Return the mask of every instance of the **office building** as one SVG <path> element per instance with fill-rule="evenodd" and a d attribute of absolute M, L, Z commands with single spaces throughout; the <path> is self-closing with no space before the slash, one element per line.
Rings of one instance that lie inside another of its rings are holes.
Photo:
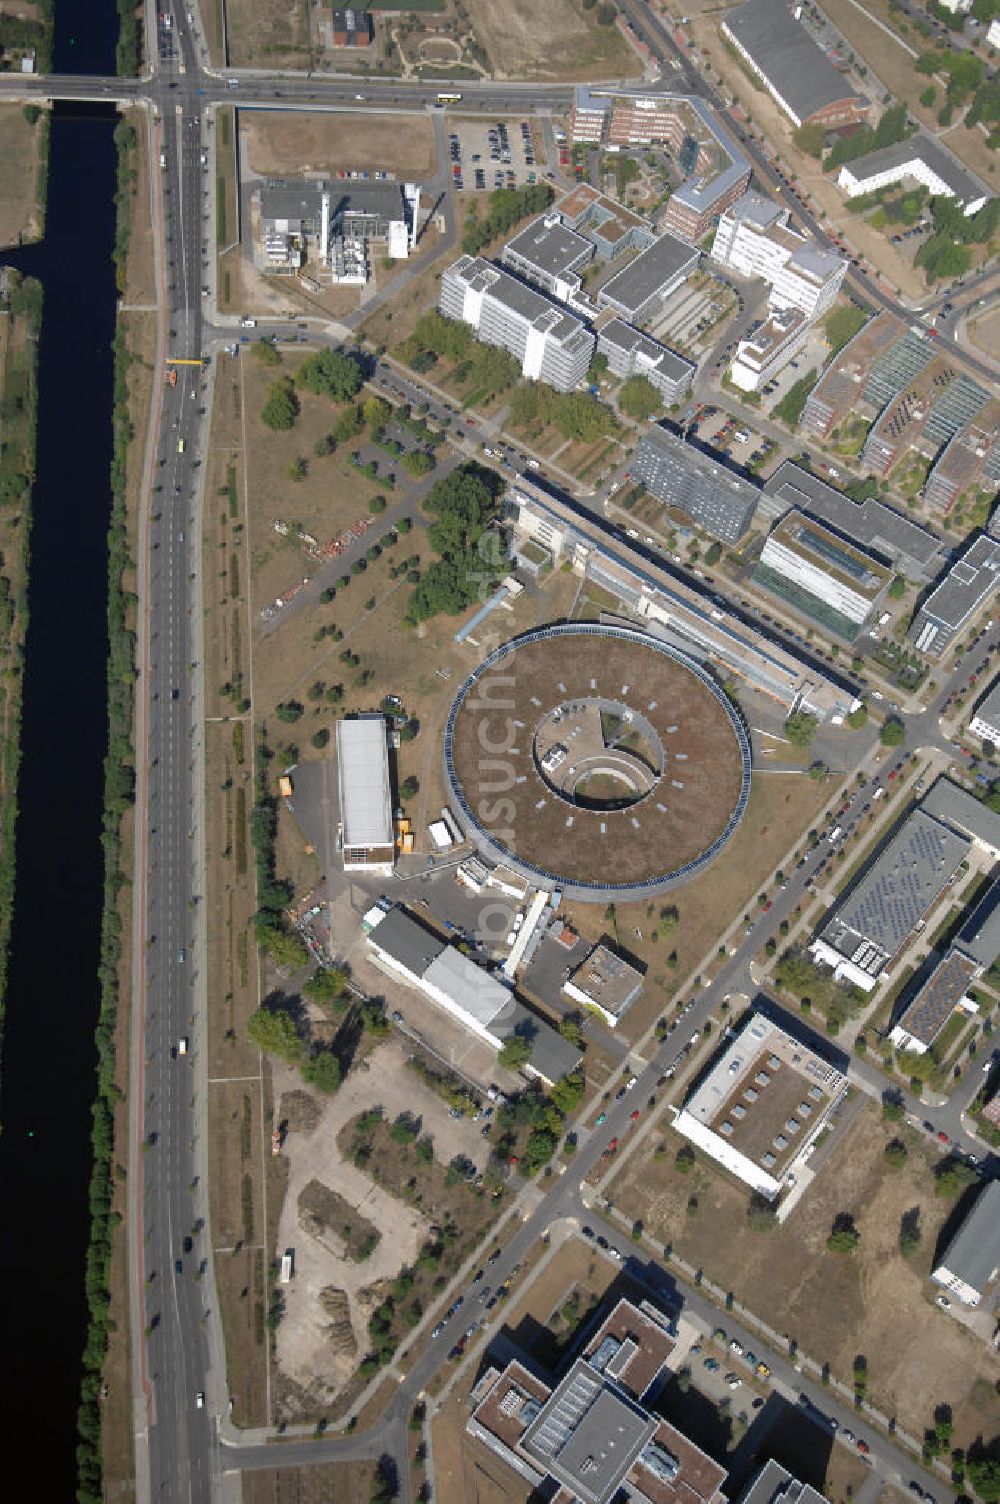
<path fill-rule="evenodd" d="M 977 706 L 968 728 L 970 735 L 992 743 L 996 747 L 1000 747 L 1000 678 L 994 680 L 987 693 Z"/>
<path fill-rule="evenodd" d="M 967 218 L 977 212 L 991 196 L 986 187 L 932 138 L 919 131 L 907 139 L 851 160 L 840 168 L 837 183 L 850 198 L 875 192 L 885 187 L 901 183 L 913 183 L 923 185 L 932 197 L 947 197 L 955 200 Z"/>
<path fill-rule="evenodd" d="M 755 322 L 738 342 L 729 373 L 731 381 L 743 391 L 759 392 L 801 352 L 808 338 L 811 322 L 799 308 L 770 311 L 765 318 Z"/>
<path fill-rule="evenodd" d="M 936 534 L 878 499 L 853 500 L 808 469 L 788 459 L 765 481 L 759 511 L 759 516 L 777 519 L 793 508 L 808 514 L 826 524 L 866 553 L 871 554 L 912 581 L 923 583 L 935 577 L 942 564 L 945 550 L 942 541 Z"/>
<path fill-rule="evenodd" d="M 867 100 L 853 91 L 783 0 L 749 0 L 726 14 L 721 24 L 721 31 L 794 125 L 817 124 L 831 128 L 864 122 L 869 108 Z"/>
<path fill-rule="evenodd" d="M 599 289 L 596 300 L 599 308 L 609 308 L 631 323 L 638 323 L 655 314 L 666 297 L 684 282 L 698 264 L 699 252 L 682 240 L 668 232 L 663 235 Z"/>
<path fill-rule="evenodd" d="M 566 995 L 586 1008 L 596 1010 L 610 1027 L 615 1028 L 626 1010 L 641 993 L 643 982 L 643 974 L 605 944 L 597 944 L 579 966 L 564 981 L 562 990 Z"/>
<path fill-rule="evenodd" d="M 631 249 L 643 250 L 655 243 L 656 235 L 648 221 L 586 182 L 580 182 L 555 206 L 563 223 L 589 240 L 603 259 L 611 260 Z"/>
<path fill-rule="evenodd" d="M 858 883 L 854 884 L 836 906 L 809 949 L 816 960 L 831 967 L 837 979 L 849 982 L 868 992 L 872 991 L 885 971 L 925 923 L 928 915 L 956 874 L 972 848 L 970 838 L 928 812 L 928 800 L 903 819 L 891 839 Z"/>
<path fill-rule="evenodd" d="M 561 302 L 570 302 L 579 294 L 582 284 L 580 273 L 595 255 L 594 243 L 565 224 L 558 213 L 552 213 L 529 224 L 504 246 L 501 259 L 504 266 Z"/>
<path fill-rule="evenodd" d="M 849 265 L 845 257 L 818 248 L 810 238 L 789 229 L 789 210 L 755 192 L 744 194 L 722 215 L 711 251 L 711 260 L 743 277 L 759 277 L 769 285 L 769 304 L 772 309 L 798 308 L 808 319 L 818 318 L 833 305 Z"/>
<path fill-rule="evenodd" d="M 514 1356 L 500 1368 L 491 1362 L 471 1393 L 473 1409 L 466 1428 L 541 1496 L 569 1504 L 611 1504 L 628 1499 L 638 1504 L 723 1504 L 721 1486 L 727 1472 L 651 1408 L 667 1377 L 675 1340 L 670 1320 L 651 1303 L 620 1299 L 559 1380 L 549 1380 Z"/>
<path fill-rule="evenodd" d="M 726 207 L 748 187 L 752 171 L 748 159 L 712 109 L 702 98 L 670 94 L 645 95 L 637 92 L 605 90 L 580 84 L 575 91 L 570 130 L 574 141 L 605 145 L 609 150 L 646 145 L 661 145 L 669 148 L 684 179 L 669 197 L 659 225 L 694 244 L 700 242 Z"/>
<path fill-rule="evenodd" d="M 974 506 L 983 499 L 992 498 L 1000 487 L 1000 399 L 991 398 L 970 423 L 954 433 L 938 456 L 925 484 L 924 497 L 927 505 L 944 515 L 957 506 Z"/>
<path fill-rule="evenodd" d="M 754 576 L 755 582 L 795 610 L 820 624 L 827 632 L 851 641 L 881 603 L 893 578 L 892 570 L 808 515 L 792 510 L 775 526 L 764 545 Z"/>
<path fill-rule="evenodd" d="M 828 1504 L 826 1498 L 811 1486 L 795 1478 L 776 1460 L 770 1459 L 743 1493 L 737 1504 Z"/>
<path fill-rule="evenodd" d="M 968 791 L 958 786 L 946 777 L 938 777 L 922 801 L 922 808 L 936 819 L 958 831 L 970 841 L 973 847 L 994 862 L 1000 861 L 1000 816 Z M 966 949 L 975 954 L 970 944 L 967 939 Z"/>
<path fill-rule="evenodd" d="M 586 374 L 595 345 L 594 336 L 581 320 L 516 278 L 478 257 L 465 255 L 446 269 L 442 276 L 438 308 L 443 315 L 468 323 L 482 341 L 504 348 L 520 362 L 523 376 L 541 381 L 563 392 L 571 392 Z"/>
<path fill-rule="evenodd" d="M 989 392 L 966 374 L 957 374 L 944 357 L 935 356 L 906 389 L 890 400 L 870 429 L 862 451 L 862 464 L 880 476 L 888 475 L 895 465 L 915 450 L 932 460 L 954 436 L 979 417 L 989 402 Z"/>
<path fill-rule="evenodd" d="M 641 483 L 656 499 L 694 521 L 708 533 L 726 543 L 737 543 L 751 526 L 760 493 L 754 485 L 716 463 L 710 458 L 663 427 L 653 426 L 646 431 L 632 457 L 630 479 Z"/>
<path fill-rule="evenodd" d="M 368 951 L 383 971 L 416 990 L 479 1038 L 498 1050 L 514 1035 L 527 1039 L 531 1048 L 530 1060 L 522 1068 L 525 1074 L 551 1084 L 576 1068 L 581 1052 L 527 1008 L 499 975 L 488 972 L 418 921 L 408 910 L 396 904 L 382 908 L 375 907 L 365 916 Z"/>
<path fill-rule="evenodd" d="M 597 329 L 597 351 L 607 358 L 609 370 L 615 375 L 625 378 L 635 375 L 644 376 L 659 394 L 667 407 L 682 400 L 690 390 L 697 365 L 616 317 Z"/>
<path fill-rule="evenodd" d="M 371 46 L 374 40 L 374 29 L 371 14 L 365 9 L 354 8 L 332 9 L 332 43 L 335 47 L 358 48 Z"/>
<path fill-rule="evenodd" d="M 935 966 L 929 976 L 912 997 L 890 1031 L 889 1038 L 896 1049 L 922 1055 L 932 1047 L 946 1025 L 957 1013 L 967 1016 L 978 1012 L 978 1006 L 970 994 L 972 984 L 981 969 L 973 959 L 967 956 L 958 948 L 952 948 Z"/>
<path fill-rule="evenodd" d="M 345 871 L 355 870 L 388 875 L 393 869 L 395 850 L 386 723 L 381 714 L 338 720 L 336 726 L 337 781 L 340 818 L 340 841 Z"/>
<path fill-rule="evenodd" d="M 676 1131 L 752 1189 L 771 1200 L 776 1197 L 823 1128 L 846 1085 L 845 1075 L 819 1053 L 819 1040 L 812 1046 L 784 1029 L 762 1013 L 754 1012 L 706 1077 L 698 1085 L 673 1123 Z"/>
<path fill-rule="evenodd" d="M 961 556 L 952 562 L 941 581 L 917 609 L 907 635 L 918 651 L 932 658 L 938 658 L 963 630 L 984 610 L 992 607 L 1000 582 L 1000 541 L 980 533 Z"/>
<path fill-rule="evenodd" d="M 800 430 L 826 439 L 844 422 L 857 414 L 871 374 L 885 366 L 887 375 L 891 365 L 893 378 L 880 403 L 873 404 L 872 415 L 912 378 L 933 356 L 931 342 L 922 330 L 909 331 L 905 323 L 894 314 L 883 313 L 868 321 L 831 362 L 808 397 L 800 423 Z M 908 359 L 900 359 L 897 353 L 905 348 Z"/>
<path fill-rule="evenodd" d="M 985 1185 L 979 1193 L 973 1206 L 945 1251 L 940 1263 L 932 1272 L 932 1279 L 967 1307 L 977 1307 L 1000 1270 L 1000 1182 L 993 1181 Z"/>

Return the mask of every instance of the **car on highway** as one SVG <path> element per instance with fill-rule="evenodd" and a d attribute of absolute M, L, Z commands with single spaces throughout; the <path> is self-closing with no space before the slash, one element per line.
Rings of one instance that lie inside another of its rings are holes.
<path fill-rule="evenodd" d="M 635 1108 L 630 1114 L 629 1121 L 632 1123 L 636 1122 L 640 1116 L 640 1110 Z"/>
<path fill-rule="evenodd" d="M 196 1407 L 203 1410 L 205 1402 L 205 1396 L 203 1391 L 198 1391 L 196 1395 Z"/>
<path fill-rule="evenodd" d="M 183 1272 L 183 1261 L 179 1258 L 175 1260 L 174 1267 L 176 1275 L 181 1275 Z"/>
<path fill-rule="evenodd" d="M 602 1111 L 596 1119 L 595 1126 L 601 1126 L 606 1121 L 607 1113 Z"/>
<path fill-rule="evenodd" d="M 607 1146 L 609 1152 L 614 1152 L 617 1148 L 619 1144 L 619 1138 L 615 1135 L 609 1142 Z"/>

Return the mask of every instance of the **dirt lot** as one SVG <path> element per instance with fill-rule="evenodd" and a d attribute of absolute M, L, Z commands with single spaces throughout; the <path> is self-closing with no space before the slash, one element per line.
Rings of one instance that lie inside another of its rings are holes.
<path fill-rule="evenodd" d="M 971 342 L 988 354 L 992 354 L 1000 345 L 1000 309 L 995 309 L 968 323 Z"/>
<path fill-rule="evenodd" d="M 245 111 L 238 118 L 252 169 L 260 174 L 277 176 L 313 172 L 335 172 L 339 167 L 392 171 L 401 179 L 428 177 L 435 169 L 434 135 L 432 122 L 426 115 L 384 116 L 297 112 L 292 114 Z"/>
<path fill-rule="evenodd" d="M 320 1412 L 347 1385 L 370 1346 L 367 1320 L 403 1267 L 411 1267 L 434 1222 L 446 1221 L 447 1211 L 435 1202 L 425 1208 L 403 1197 L 402 1154 L 413 1162 L 405 1173 L 430 1178 L 434 1167 L 419 1168 L 412 1149 L 393 1143 L 384 1127 L 385 1142 L 371 1160 L 379 1183 L 350 1160 L 354 1135 L 349 1125 L 372 1106 L 381 1105 L 387 1124 L 404 1112 L 419 1118 L 421 1134 L 431 1137 L 444 1166 L 459 1152 L 481 1165 L 488 1149 L 471 1120 L 450 1120 L 446 1103 L 405 1067 L 403 1042 L 395 1037 L 380 1046 L 331 1098 L 304 1091 L 297 1073 L 275 1065 L 278 1120 L 286 1124 L 284 1155 L 289 1172 L 273 1255 L 295 1250 L 295 1278 L 285 1289 L 285 1314 L 277 1333 L 277 1357 L 285 1382 L 284 1413 Z M 380 1237 L 368 1257 L 356 1258 L 366 1231 L 375 1230 Z M 466 1212 L 463 1228 L 472 1234 L 477 1220 Z M 469 1196 L 460 1185 L 447 1192 L 448 1198 Z"/>
<path fill-rule="evenodd" d="M 330 1463 L 298 1468 L 290 1467 L 242 1474 L 242 1504 L 368 1504 L 375 1476 L 375 1463 L 354 1461 L 347 1463 Z"/>
<path fill-rule="evenodd" d="M 229 65 L 236 67 L 254 66 L 273 68 L 305 66 L 309 60 L 310 29 L 309 24 L 309 0 L 227 0 L 226 11 Z"/>
<path fill-rule="evenodd" d="M 928 1278 L 938 1237 L 955 1204 L 935 1197 L 930 1173 L 937 1156 L 919 1135 L 903 1130 L 910 1156 L 900 1171 L 888 1167 L 882 1150 L 900 1129 L 882 1123 L 876 1108 L 867 1105 L 780 1231 L 769 1235 L 746 1230 L 747 1190 L 699 1156 L 694 1171 L 683 1176 L 674 1165 L 680 1138 L 666 1133 L 667 1154 L 653 1169 L 649 1157 L 635 1159 L 614 1182 L 613 1201 L 628 1217 L 641 1217 L 649 1235 L 667 1242 L 781 1331 L 789 1333 L 816 1361 L 829 1363 L 836 1376 L 850 1383 L 854 1356 L 864 1352 L 869 1363 L 871 1400 L 912 1434 L 922 1435 L 936 1405 L 947 1402 L 954 1412 L 954 1444 L 965 1447 L 977 1434 L 992 1435 L 1000 1428 L 1000 1398 L 981 1382 L 997 1374 L 983 1342 L 934 1306 Z M 825 1244 L 836 1216 L 850 1213 L 862 1237 L 854 1255 L 830 1253 Z M 922 1244 L 913 1258 L 904 1261 L 898 1250 L 900 1219 L 913 1208 L 920 1209 Z M 686 1214 L 690 1196 L 697 1197 L 698 1215 Z M 719 1238 L 723 1226 L 737 1235 Z"/>
<path fill-rule="evenodd" d="M 616 28 L 598 25 L 595 8 L 585 12 L 580 0 L 546 0 L 544 16 L 544 43 L 540 46 L 539 11 L 533 0 L 468 0 L 474 27 L 490 58 L 495 77 L 526 80 L 588 80 L 637 77 L 641 74 L 640 61 Z"/>
<path fill-rule="evenodd" d="M 43 221 L 36 200 L 40 144 L 45 140 L 46 112 L 34 126 L 28 124 L 20 104 L 0 104 L 0 247 L 16 246 L 23 240 L 37 239 Z"/>

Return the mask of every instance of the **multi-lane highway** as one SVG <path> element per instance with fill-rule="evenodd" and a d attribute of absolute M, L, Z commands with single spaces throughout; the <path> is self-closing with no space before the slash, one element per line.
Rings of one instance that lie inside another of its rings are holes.
<path fill-rule="evenodd" d="M 202 310 L 214 234 L 203 190 L 212 180 L 212 111 L 222 101 L 250 107 L 410 111 L 432 109 L 438 86 L 414 81 L 219 73 L 204 66 L 197 14 L 171 0 L 173 41 L 168 56 L 156 48 L 157 6 L 148 5 L 151 67 L 142 79 L 0 76 L 0 99 L 70 99 L 142 104 L 148 110 L 154 234 L 160 292 L 156 362 L 165 375 L 168 357 L 176 361 L 176 383 L 157 385 L 146 443 L 147 474 L 139 546 L 139 661 L 136 885 L 129 1218 L 137 1487 L 138 1499 L 199 1501 L 239 1496 L 238 1470 L 274 1465 L 273 1448 L 242 1445 L 229 1425 L 224 1359 L 214 1291 L 208 1219 L 205 1096 L 205 941 L 202 904 L 204 864 L 200 567 L 201 493 L 212 368 L 200 365 L 205 339 L 217 350 L 219 332 L 203 327 Z M 467 1309 L 421 1354 L 375 1429 L 362 1435 L 298 1443 L 281 1454 L 303 1463 L 386 1453 L 395 1458 L 407 1497 L 405 1418 L 469 1319 Z M 581 1189 L 608 1136 L 625 1133 L 630 1101 L 611 1105 L 604 1133 L 588 1137 L 557 1186 L 503 1247 L 487 1281 L 496 1287 L 555 1219 L 594 1220 L 581 1201 Z M 822 856 L 817 852 L 796 872 L 752 937 L 743 937 L 724 971 L 642 1073 L 633 1100 L 645 1101 L 677 1050 L 728 990 L 748 986 L 750 959 L 794 903 Z M 462 81 L 462 110 L 564 112 L 572 101 L 570 88 Z M 713 96 L 641 0 L 622 0 L 624 10 L 659 60 L 673 64 L 659 87 Z M 913 1475 L 908 1461 L 885 1440 L 878 1460 L 888 1476 Z M 907 746 L 935 740 L 936 720 L 932 712 L 909 725 Z M 781 186 L 754 142 L 743 140 L 763 185 Z M 894 306 L 855 268 L 854 289 L 879 306 Z M 768 1359 L 793 1390 L 809 1387 L 776 1356 Z M 801 221 L 823 235 L 804 205 L 797 206 Z M 468 1283 L 466 1305 L 478 1297 L 482 1283 Z M 696 1312 L 702 1295 L 681 1291 Z M 829 1397 L 820 1390 L 813 1397 L 831 1412 Z M 951 686 L 941 677 L 941 701 Z"/>

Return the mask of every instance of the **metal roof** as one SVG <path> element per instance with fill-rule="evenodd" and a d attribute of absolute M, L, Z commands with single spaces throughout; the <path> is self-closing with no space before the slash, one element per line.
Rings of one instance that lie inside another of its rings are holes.
<path fill-rule="evenodd" d="M 445 946 L 436 955 L 424 974 L 424 983 L 439 990 L 481 1027 L 487 1029 L 505 1006 L 513 1006 L 514 1000 L 511 991 L 480 966 L 471 960 L 454 946 Z"/>
<path fill-rule="evenodd" d="M 969 956 L 979 965 L 988 969 L 1000 955 L 1000 880 L 993 883 L 964 925 L 954 943 L 965 954 Z"/>
<path fill-rule="evenodd" d="M 993 1181 L 985 1186 L 942 1257 L 939 1267 L 981 1293 L 1000 1264 L 1000 1182 Z"/>
<path fill-rule="evenodd" d="M 800 120 L 804 120 L 827 105 L 857 97 L 853 90 L 801 24 L 793 18 L 784 0 L 749 0 L 724 16 L 723 24 Z"/>
<path fill-rule="evenodd" d="M 446 948 L 446 943 L 418 921 L 402 907 L 393 906 L 374 927 L 368 937 L 370 944 L 381 951 L 414 976 L 422 978 L 430 965 Z"/>
<path fill-rule="evenodd" d="M 966 552 L 953 563 L 938 585 L 922 605 L 919 614 L 956 630 L 1000 587 L 1000 543 L 981 533 Z"/>
<path fill-rule="evenodd" d="M 343 846 L 353 848 L 371 846 L 394 846 L 394 837 L 389 776 L 386 725 L 381 715 L 339 720 L 335 728 L 338 765 L 338 787 Z"/>
<path fill-rule="evenodd" d="M 881 954 L 882 964 L 892 958 L 911 937 L 915 929 L 969 853 L 969 838 L 957 833 L 920 807 L 909 814 L 862 880 L 846 895 L 822 930 L 821 938 L 847 959 L 872 946 Z"/>
<path fill-rule="evenodd" d="M 524 1452 L 586 1504 L 596 1504 L 611 1496 L 656 1430 L 659 1421 L 625 1395 L 611 1388 L 586 1361 L 578 1359 L 525 1433 L 521 1445 Z"/>
<path fill-rule="evenodd" d="M 922 807 L 931 815 L 989 846 L 1000 850 L 1000 816 L 968 792 L 944 777 L 937 779 L 922 801 Z"/>

